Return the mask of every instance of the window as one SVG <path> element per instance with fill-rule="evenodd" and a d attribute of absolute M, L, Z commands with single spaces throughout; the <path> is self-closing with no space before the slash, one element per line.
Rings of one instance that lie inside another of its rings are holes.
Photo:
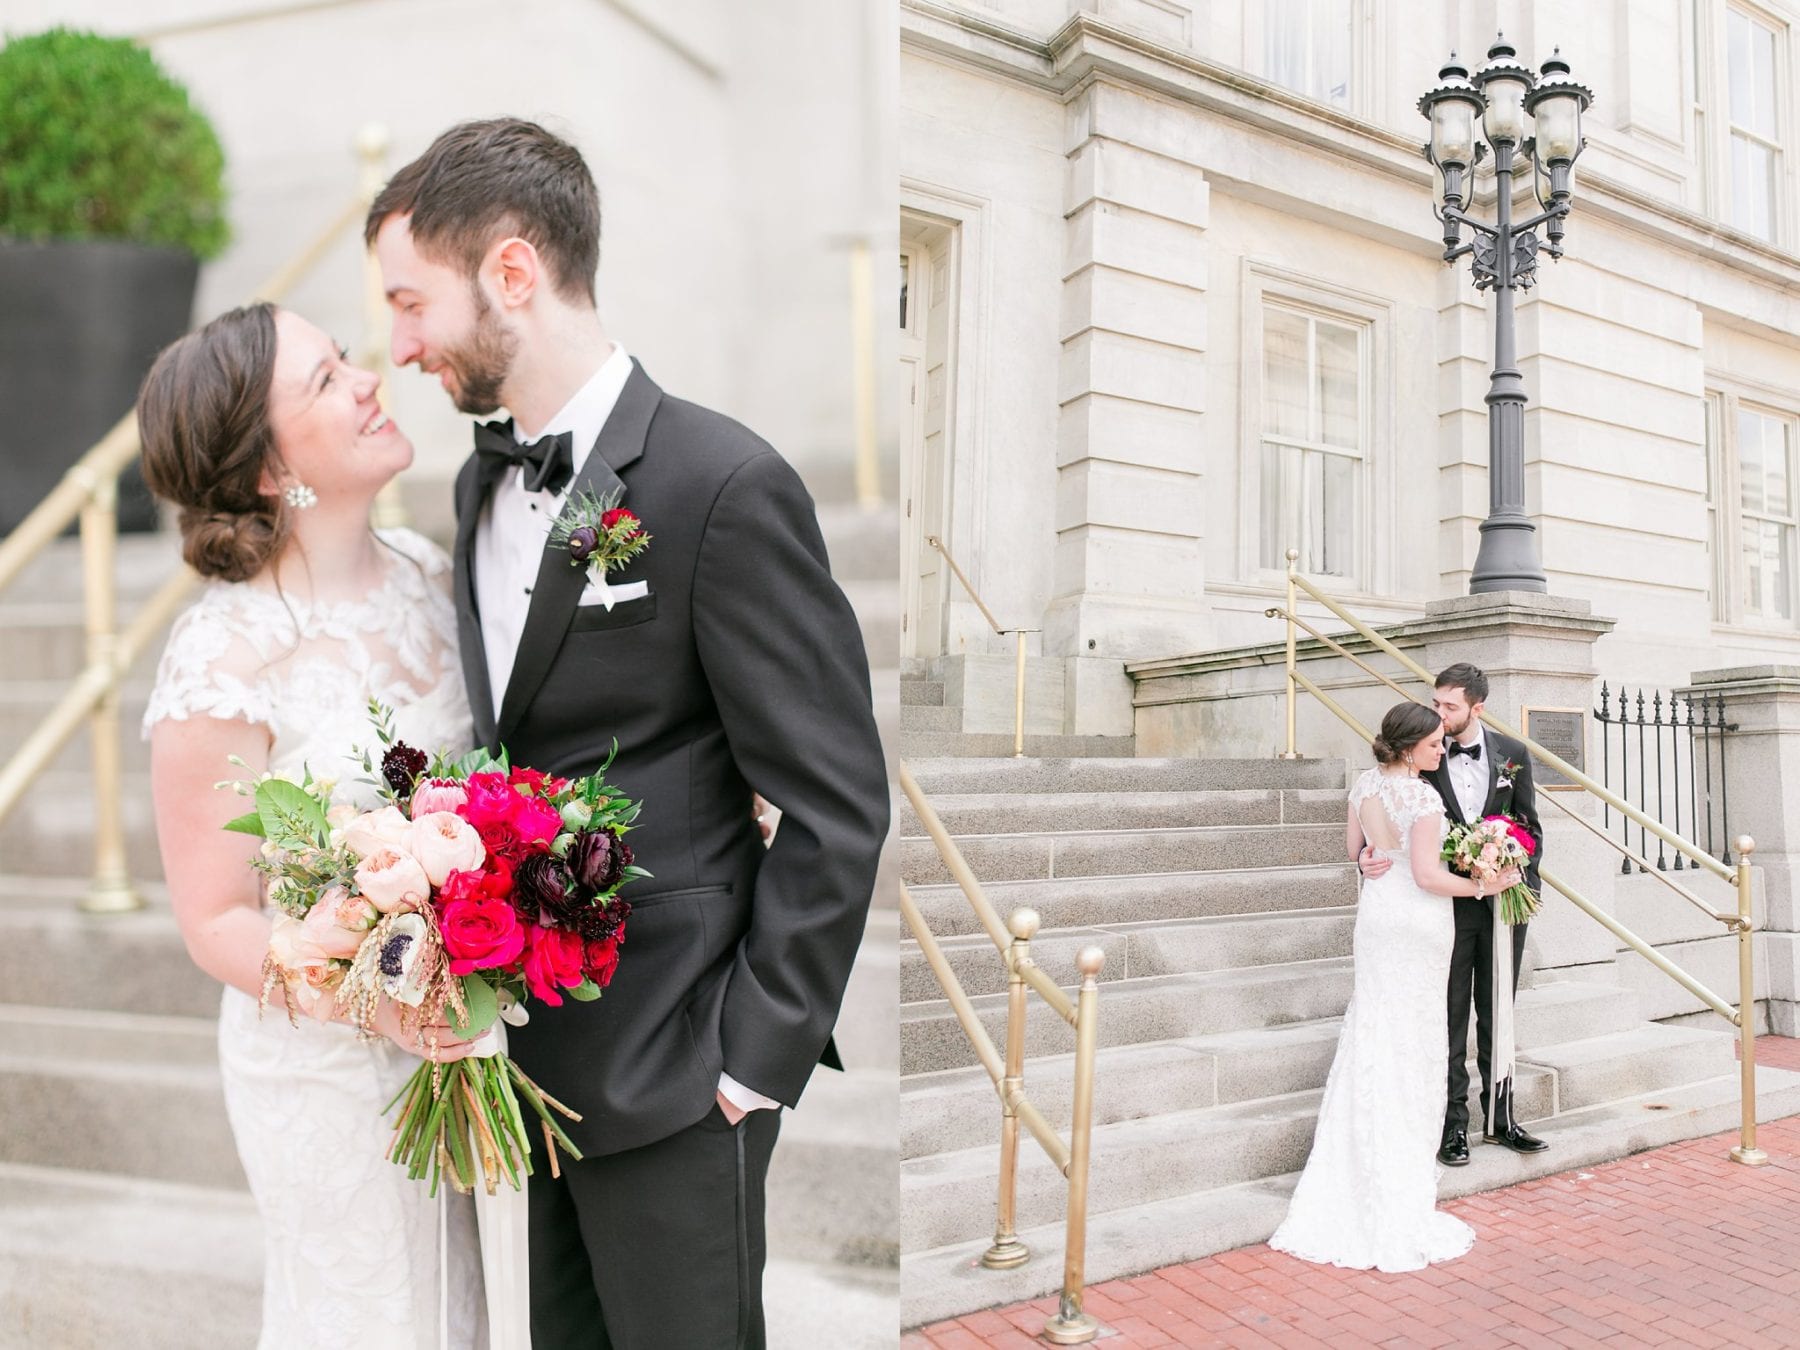
<path fill-rule="evenodd" d="M 1268 79 L 1313 99 L 1346 109 L 1351 107 L 1351 74 L 1353 63 L 1353 0 L 1268 0 L 1263 13 L 1265 71 Z"/>
<path fill-rule="evenodd" d="M 1707 392 L 1704 411 L 1705 495 L 1707 520 L 1708 570 L 1708 591 L 1714 622 L 1723 622 L 1728 616 L 1726 597 L 1730 589 L 1727 577 L 1727 552 L 1721 531 L 1723 527 L 1718 504 L 1721 498 L 1720 422 L 1722 397 L 1715 392 Z"/>
<path fill-rule="evenodd" d="M 1742 617 L 1754 619 L 1792 620 L 1796 516 L 1794 499 L 1792 423 L 1777 416 L 1740 405 L 1736 419 L 1740 529 L 1740 593 Z"/>
<path fill-rule="evenodd" d="M 1726 16 L 1730 191 L 1727 219 L 1734 227 L 1772 242 L 1777 234 L 1778 169 L 1781 149 L 1778 116 L 1776 30 L 1740 10 L 1730 9 Z"/>
<path fill-rule="evenodd" d="M 1367 434 L 1367 326 L 1265 300 L 1262 310 L 1262 353 L 1260 457 L 1260 565 L 1267 568 L 1285 569 L 1285 550 L 1292 545 L 1300 550 L 1299 568 L 1312 575 L 1356 576 Z"/>

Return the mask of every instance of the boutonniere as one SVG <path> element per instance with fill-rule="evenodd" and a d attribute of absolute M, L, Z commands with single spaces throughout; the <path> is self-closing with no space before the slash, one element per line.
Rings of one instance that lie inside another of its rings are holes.
<path fill-rule="evenodd" d="M 1496 789 L 1509 788 L 1514 785 L 1514 779 L 1522 767 L 1518 762 L 1508 759 L 1500 767 L 1496 782 Z"/>
<path fill-rule="evenodd" d="M 647 548 L 653 537 L 643 529 L 641 519 L 633 512 L 618 505 L 623 491 L 616 491 L 603 500 L 585 491 L 576 494 L 552 526 L 549 544 L 566 549 L 572 566 L 586 567 L 591 581 L 607 591 L 606 574 L 624 568 Z M 607 608 L 611 610 L 611 595 L 606 595 Z"/>

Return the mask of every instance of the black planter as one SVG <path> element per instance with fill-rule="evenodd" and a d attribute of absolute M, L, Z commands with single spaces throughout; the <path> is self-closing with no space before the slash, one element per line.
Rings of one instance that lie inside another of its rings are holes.
<path fill-rule="evenodd" d="M 142 379 L 158 350 L 187 330 L 193 308 L 199 261 L 186 251 L 110 241 L 30 243 L 0 240 L 0 427 L 0 536 L 14 529 L 86 450 L 134 405 Z M 156 509 L 135 463 L 120 479 L 119 515 L 122 529 L 144 532 L 156 528 Z"/>

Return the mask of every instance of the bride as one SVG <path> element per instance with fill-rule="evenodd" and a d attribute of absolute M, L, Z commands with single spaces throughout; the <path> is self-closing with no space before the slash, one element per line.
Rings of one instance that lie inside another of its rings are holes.
<path fill-rule="evenodd" d="M 322 1000 L 317 1021 L 297 1011 L 293 1027 L 278 988 L 259 1017 L 260 969 L 272 927 L 251 862 L 258 841 L 220 828 L 245 806 L 219 780 L 301 771 L 334 781 L 336 802 L 378 806 L 351 749 L 371 743 L 370 698 L 395 709 L 395 732 L 414 745 L 460 752 L 473 742 L 472 723 L 459 666 L 447 557 L 414 532 L 369 528 L 375 494 L 412 460 L 412 445 L 380 410 L 375 375 L 353 367 L 326 334 L 293 313 L 262 304 L 229 312 L 163 351 L 145 382 L 138 411 L 147 483 L 179 509 L 183 556 L 209 583 L 172 629 L 145 716 L 157 827 L 173 911 L 195 962 L 225 985 L 219 1027 L 219 1062 L 232 1130 L 264 1226 L 265 1264 L 261 1350 L 339 1345 L 413 1349 L 440 1345 L 440 1316 L 457 1348 L 486 1344 L 484 1299 L 472 1201 L 446 1191 L 441 1202 L 384 1157 L 390 1137 L 380 1111 L 418 1064 L 418 1039 L 405 1033 L 385 997 L 375 1023 L 387 1039 L 365 1042 Z M 438 1059 L 460 1058 L 470 1047 L 440 1026 Z"/>
<path fill-rule="evenodd" d="M 1476 881 L 1450 873 L 1438 858 L 1447 823 L 1442 798 L 1419 774 L 1434 771 L 1443 756 L 1443 724 L 1433 709 L 1407 701 L 1390 709 L 1372 746 L 1378 764 L 1361 775 L 1350 793 L 1346 843 L 1353 861 L 1366 843 L 1394 860 L 1390 871 L 1363 884 L 1354 930 L 1354 987 L 1321 1104 L 1312 1151 L 1272 1247 L 1308 1261 L 1400 1273 L 1462 1256 L 1472 1247 L 1475 1234 L 1467 1224 L 1436 1209 L 1436 1149 L 1446 1100 L 1442 1047 L 1448 1031 L 1444 984 L 1455 934 L 1454 913 L 1445 898 L 1481 894 Z M 1516 871 L 1499 876 L 1495 889 L 1514 884 Z"/>

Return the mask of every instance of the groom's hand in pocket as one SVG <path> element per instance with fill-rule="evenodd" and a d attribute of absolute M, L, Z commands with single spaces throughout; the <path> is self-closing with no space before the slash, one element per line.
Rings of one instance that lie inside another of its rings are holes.
<path fill-rule="evenodd" d="M 1389 871 L 1392 865 L 1392 859 L 1380 855 L 1370 846 L 1365 844 L 1358 856 L 1357 862 L 1361 875 L 1366 879 L 1377 879 Z"/>
<path fill-rule="evenodd" d="M 729 1124 L 734 1127 L 749 1113 L 731 1102 L 721 1089 L 716 1094 L 716 1101 Z"/>

